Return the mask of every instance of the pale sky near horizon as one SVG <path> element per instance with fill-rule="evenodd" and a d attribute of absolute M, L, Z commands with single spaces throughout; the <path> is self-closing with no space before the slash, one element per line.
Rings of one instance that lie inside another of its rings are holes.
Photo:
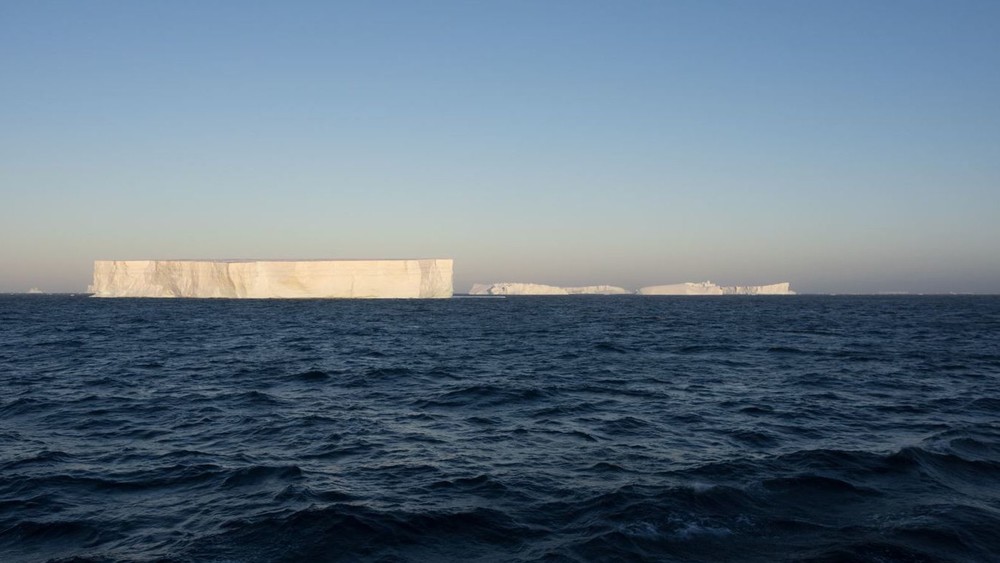
<path fill-rule="evenodd" d="M 0 291 L 83 291 L 95 258 L 284 258 L 453 257 L 458 292 L 476 282 L 519 281 L 568 285 L 611 284 L 629 287 L 709 279 L 722 285 L 790 281 L 799 292 L 1000 292 L 1000 1 L 857 1 L 347 2 L 44 1 L 0 2 Z"/>

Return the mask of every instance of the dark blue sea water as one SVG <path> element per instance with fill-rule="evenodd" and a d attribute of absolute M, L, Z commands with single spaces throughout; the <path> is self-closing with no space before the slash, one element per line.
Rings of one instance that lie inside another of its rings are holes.
<path fill-rule="evenodd" d="M 554 561 L 1000 561 L 1000 297 L 539 297 L 410 301 L 97 300 L 82 297 L 0 296 L 0 561 Z"/>

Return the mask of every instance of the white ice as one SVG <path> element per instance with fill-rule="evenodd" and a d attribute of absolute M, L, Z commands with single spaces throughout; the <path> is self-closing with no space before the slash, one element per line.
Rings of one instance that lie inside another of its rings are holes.
<path fill-rule="evenodd" d="M 449 259 L 406 260 L 308 260 L 304 261 L 210 260 L 131 260 L 123 261 L 103 260 L 95 262 L 93 284 L 89 291 L 97 297 L 186 297 L 209 298 L 448 298 L 453 294 L 453 261 Z"/>

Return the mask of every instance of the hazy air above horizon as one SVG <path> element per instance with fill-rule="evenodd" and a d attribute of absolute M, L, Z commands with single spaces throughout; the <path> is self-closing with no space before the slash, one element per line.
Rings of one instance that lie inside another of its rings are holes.
<path fill-rule="evenodd" d="M 1000 292 L 1000 4 L 993 2 L 590 2 L 140 3 L 135 2 L 5 2 L 0 13 L 0 291 L 84 291 L 95 259 L 454 257 L 457 293 L 477 282 L 519 281 L 563 285 L 611 284 L 626 287 L 708 280 L 722 284 L 758 284 L 789 281 L 798 292 Z"/>

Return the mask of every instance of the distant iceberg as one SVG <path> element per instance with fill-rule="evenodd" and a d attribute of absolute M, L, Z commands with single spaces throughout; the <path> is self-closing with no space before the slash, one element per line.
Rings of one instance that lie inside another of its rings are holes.
<path fill-rule="evenodd" d="M 605 295 L 628 294 L 628 290 L 617 286 L 603 285 L 568 287 L 564 287 L 541 284 L 514 282 L 500 282 L 491 284 L 475 283 L 469 291 L 469 295 Z"/>
<path fill-rule="evenodd" d="M 565 287 L 542 284 L 518 282 L 499 282 L 490 284 L 475 283 L 469 291 L 469 295 L 511 296 L 516 295 L 621 295 L 634 293 L 621 287 L 608 285 Z M 634 292 L 639 295 L 794 295 L 789 282 L 755 286 L 721 286 L 709 281 L 703 282 L 688 282 L 644 287 Z"/>
<path fill-rule="evenodd" d="M 692 282 L 642 287 L 636 293 L 640 295 L 793 295 L 796 293 L 790 289 L 790 283 L 786 282 L 755 286 L 720 286 L 709 281 L 703 282 Z"/>
<path fill-rule="evenodd" d="M 586 294 L 591 295 L 614 295 L 627 294 L 632 293 L 622 287 L 607 285 L 595 285 L 593 286 L 569 287 L 562 288 L 568 293 L 572 295 Z"/>
<path fill-rule="evenodd" d="M 566 289 L 561 287 L 541 284 L 512 282 L 503 282 L 491 284 L 474 284 L 469 291 L 469 295 L 570 295 Z"/>
<path fill-rule="evenodd" d="M 791 290 L 789 281 L 779 283 L 756 286 L 724 286 L 723 289 L 724 294 L 747 295 L 795 295 L 795 292 Z"/>
<path fill-rule="evenodd" d="M 664 285 L 650 286 L 640 288 L 636 293 L 640 295 L 724 295 L 723 288 L 713 283 L 707 281 L 698 283 L 692 282 L 688 282 Z"/>

